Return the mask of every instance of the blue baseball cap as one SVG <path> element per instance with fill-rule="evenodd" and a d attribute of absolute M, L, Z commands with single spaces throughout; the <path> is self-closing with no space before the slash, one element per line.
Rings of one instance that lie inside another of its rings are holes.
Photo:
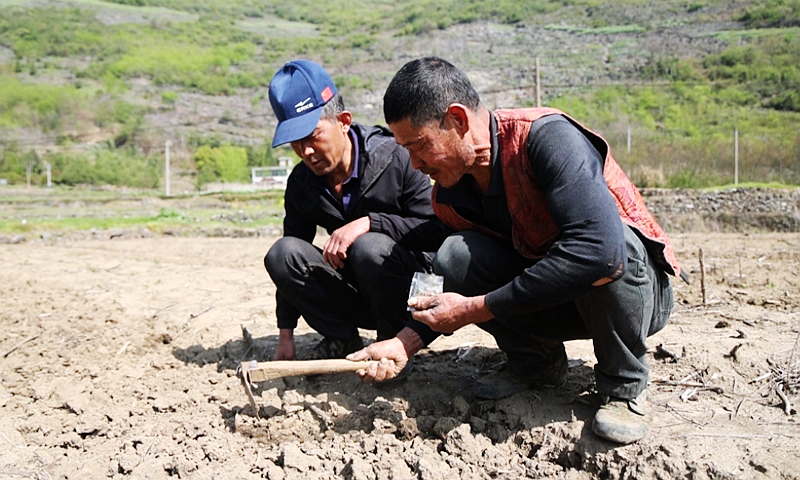
<path fill-rule="evenodd" d="M 279 122 L 274 135 L 272 145 L 274 147 L 301 139 L 312 133 L 320 120 L 323 106 L 336 95 L 337 90 L 331 78 L 321 66 L 309 60 L 296 60 L 286 63 L 273 77 L 269 86 L 269 99 L 273 110 Z"/>

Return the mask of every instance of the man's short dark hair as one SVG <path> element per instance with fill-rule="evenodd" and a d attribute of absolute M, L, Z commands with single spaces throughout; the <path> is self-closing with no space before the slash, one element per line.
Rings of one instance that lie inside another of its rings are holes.
<path fill-rule="evenodd" d="M 345 110 L 345 107 L 342 95 L 337 92 L 335 96 L 324 105 L 321 114 L 320 118 L 328 120 L 333 121 L 337 119 L 339 114 Z"/>
<path fill-rule="evenodd" d="M 437 57 L 426 57 L 408 62 L 397 73 L 391 81 L 384 95 L 384 115 L 386 123 L 390 124 L 409 119 L 413 125 L 419 127 L 434 121 L 441 121 L 451 103 L 461 103 L 477 113 L 480 106 L 480 98 L 464 73 L 447 61 Z"/>

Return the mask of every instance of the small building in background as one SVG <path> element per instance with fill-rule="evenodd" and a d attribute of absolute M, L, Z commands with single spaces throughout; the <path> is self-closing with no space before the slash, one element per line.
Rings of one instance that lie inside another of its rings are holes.
<path fill-rule="evenodd" d="M 251 174 L 252 184 L 259 187 L 259 189 L 285 189 L 287 184 L 288 178 L 294 165 L 293 159 L 286 157 L 278 157 L 278 166 L 256 167 L 251 167 Z"/>

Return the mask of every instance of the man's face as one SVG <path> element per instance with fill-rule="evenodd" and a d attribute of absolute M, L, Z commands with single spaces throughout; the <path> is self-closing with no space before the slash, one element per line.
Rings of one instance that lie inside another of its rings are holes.
<path fill-rule="evenodd" d="M 342 162 L 346 144 L 349 140 L 348 136 L 349 126 L 337 119 L 332 120 L 321 118 L 314 131 L 305 138 L 290 143 L 293 150 L 312 171 L 316 176 L 324 176 L 334 171 Z"/>
<path fill-rule="evenodd" d="M 438 183 L 445 187 L 450 187 L 456 184 L 467 170 L 474 160 L 474 152 L 458 134 L 455 128 L 442 127 L 436 121 L 420 127 L 415 127 L 409 119 L 405 119 L 389 125 L 397 142 L 408 150 L 413 168 L 427 174 Z"/>

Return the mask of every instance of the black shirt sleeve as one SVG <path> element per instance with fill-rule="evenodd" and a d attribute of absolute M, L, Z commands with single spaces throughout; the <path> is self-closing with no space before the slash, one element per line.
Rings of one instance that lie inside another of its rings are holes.
<path fill-rule="evenodd" d="M 298 165 L 290 177 L 284 196 L 284 201 L 285 215 L 283 221 L 284 236 L 296 237 L 311 243 L 315 239 L 317 226 L 312 220 L 305 217 L 301 212 L 297 205 L 304 197 L 302 193 L 302 188 L 299 177 L 301 168 Z"/>
<path fill-rule="evenodd" d="M 312 243 L 316 234 L 316 225 L 303 218 L 299 212 L 294 202 L 298 195 L 292 195 L 292 191 L 298 188 L 296 179 L 292 179 L 287 186 L 287 193 L 284 197 L 285 216 L 284 219 L 284 236 L 291 236 L 303 239 Z M 297 327 L 298 321 L 301 315 L 298 309 L 293 305 L 282 295 L 280 291 L 276 291 L 276 315 L 278 328 L 285 329 L 293 329 Z"/>
<path fill-rule="evenodd" d="M 421 172 L 413 169 L 406 150 L 398 145 L 393 153 L 394 157 L 392 161 L 399 177 L 396 182 L 401 188 L 397 191 L 384 192 L 380 195 L 389 197 L 398 205 L 399 211 L 395 213 L 389 213 L 382 211 L 372 211 L 368 214 L 372 232 L 383 233 L 398 242 L 402 247 L 415 251 L 436 251 L 447 236 L 452 232 L 435 216 L 431 204 L 431 194 L 432 188 L 430 178 Z"/>
<path fill-rule="evenodd" d="M 590 289 L 593 283 L 604 277 L 615 278 L 624 270 L 627 261 L 622 222 L 603 175 L 604 158 L 582 133 L 566 117 L 553 115 L 534 122 L 526 145 L 527 151 L 536 179 L 545 191 L 548 211 L 562 232 L 544 259 L 535 263 L 506 285 L 486 295 L 487 306 L 495 316 L 504 317 L 542 309 L 573 300 Z"/>

